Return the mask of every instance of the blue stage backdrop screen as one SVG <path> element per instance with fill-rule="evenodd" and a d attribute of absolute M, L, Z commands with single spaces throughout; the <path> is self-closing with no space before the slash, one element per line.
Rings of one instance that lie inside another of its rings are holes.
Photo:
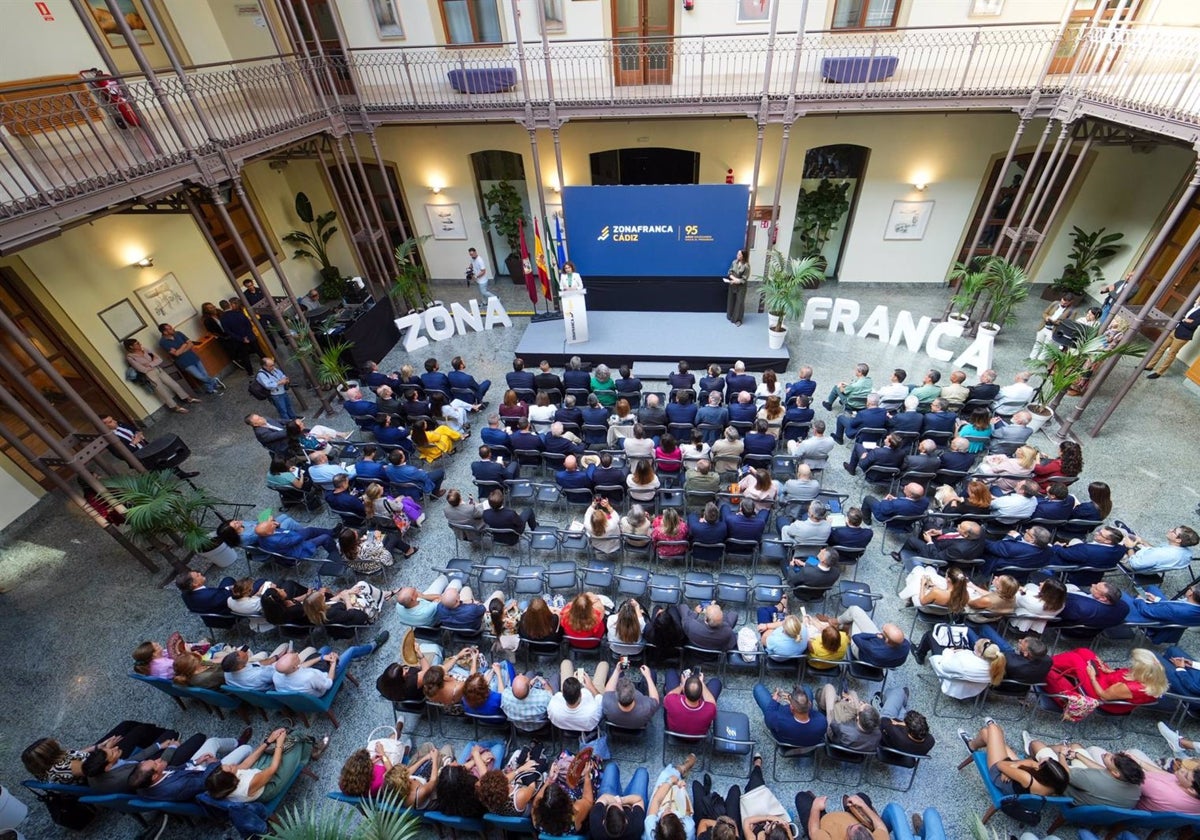
<path fill-rule="evenodd" d="M 590 186 L 564 187 L 562 194 L 570 258 L 586 281 L 587 276 L 677 276 L 682 277 L 723 276 L 745 239 L 749 196 L 748 185 L 707 184 L 699 185 L 617 186 Z"/>

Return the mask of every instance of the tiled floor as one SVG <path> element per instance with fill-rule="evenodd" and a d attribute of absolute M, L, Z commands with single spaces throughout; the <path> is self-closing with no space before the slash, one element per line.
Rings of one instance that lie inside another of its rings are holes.
<path fill-rule="evenodd" d="M 13 788 L 26 776 L 18 758 L 23 747 L 39 736 L 52 735 L 69 746 L 84 745 L 122 717 L 153 721 L 187 731 L 231 734 L 241 727 L 235 719 L 222 723 L 200 711 L 181 712 L 169 699 L 126 677 L 131 649 L 143 639 L 164 640 L 173 629 L 195 638 L 204 628 L 185 611 L 175 588 L 157 588 L 161 576 L 150 575 L 68 505 L 52 499 L 41 504 L 35 521 L 19 533 L 6 533 L 0 555 L 0 605 L 0 640 L 7 664 L 0 686 L 0 781 Z M 1184 385 L 1178 365 L 1168 379 L 1139 383 L 1098 439 L 1084 438 L 1085 480 L 1105 480 L 1114 487 L 1115 514 L 1156 539 L 1176 523 L 1196 525 L 1198 455 L 1194 445 L 1196 395 Z M 262 485 L 267 459 L 240 418 L 263 408 L 246 394 L 241 374 L 229 378 L 229 391 L 186 415 L 163 418 L 150 433 L 167 430 L 182 434 L 194 453 L 187 467 L 202 472 L 198 482 L 225 499 L 268 507 L 276 497 Z M 954 770 L 964 753 L 954 734 L 959 722 L 939 714 L 931 723 L 939 744 L 908 795 L 868 787 L 878 806 L 897 799 L 911 810 L 933 805 L 943 810 L 950 838 L 965 838 L 968 814 L 982 811 L 980 784 L 971 772 Z M 363 687 L 348 686 L 335 705 L 341 721 L 327 756 L 314 766 L 321 781 L 299 780 L 290 801 L 319 800 L 334 787 L 342 758 L 361 745 L 372 727 L 390 720 L 390 706 L 375 693 L 373 680 L 397 650 L 395 633 L 387 650 L 356 665 Z M 820 390 L 848 376 L 855 362 L 870 362 L 879 381 L 898 365 L 917 378 L 931 365 L 928 358 L 866 338 L 793 330 L 790 338 L 794 361 L 787 380 L 801 362 L 813 365 Z M 463 354 L 475 376 L 501 383 L 525 321 L 517 317 L 512 328 L 458 337 L 427 349 L 415 360 L 396 349 L 383 363 L 386 370 L 410 360 L 419 366 L 428 351 L 446 364 L 453 355 Z M 934 287 L 832 286 L 827 293 L 860 300 L 866 312 L 880 302 L 937 317 L 944 306 L 944 292 Z M 436 502 L 420 537 L 421 552 L 394 572 L 393 583 L 421 583 L 456 551 Z M 1040 299 L 1024 304 L 1021 325 L 1000 336 L 996 363 L 1002 382 L 1009 382 L 1028 352 Z M 878 618 L 910 625 L 894 597 L 896 572 L 875 542 L 857 576 L 888 595 L 879 605 Z M 911 687 L 914 707 L 929 712 L 936 690 L 926 670 L 911 662 L 892 676 L 893 683 Z M 747 711 L 765 743 L 747 678 L 731 678 L 720 705 Z M 108 814 L 96 823 L 89 837 L 128 837 L 134 826 L 123 817 Z M 32 807 L 23 833 L 30 838 L 61 836 L 40 806 Z M 1144 721 L 1127 740 L 1159 756 L 1165 745 Z M 449 465 L 448 485 L 469 488 L 470 448 Z M 863 486 L 835 468 L 825 484 L 860 499 Z M 499 293 L 512 310 L 528 308 L 522 287 L 502 286 Z M 1067 732 L 1058 720 L 1043 714 L 1031 728 L 1057 738 Z M 463 299 L 473 291 L 460 282 L 441 285 L 435 291 L 444 300 Z M 219 836 L 219 832 L 171 825 L 164 837 Z M 843 786 L 817 781 L 817 793 L 841 794 Z M 790 802 L 796 785 L 779 785 L 782 800 Z M 321 421 L 350 430 L 347 417 Z M 1091 421 L 1105 403 L 1107 393 L 1084 418 Z M 1050 440 L 1039 435 L 1034 442 L 1050 450 Z M 738 780 L 717 774 L 719 787 Z M 32 797 L 18 787 L 17 795 L 33 806 Z M 391 614 L 380 625 L 397 630 Z M 315 731 L 328 732 L 328 723 L 316 723 Z"/>

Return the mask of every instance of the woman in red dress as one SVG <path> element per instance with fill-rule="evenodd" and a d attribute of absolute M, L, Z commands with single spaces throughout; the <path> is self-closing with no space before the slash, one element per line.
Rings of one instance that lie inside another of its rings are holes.
<path fill-rule="evenodd" d="M 1047 690 L 1055 694 L 1081 694 L 1102 702 L 1099 708 L 1111 714 L 1129 714 L 1133 709 L 1125 703 L 1141 705 L 1154 702 L 1168 690 L 1168 684 L 1163 667 L 1152 651 L 1140 648 L 1130 651 L 1131 664 L 1129 668 L 1114 668 L 1100 660 L 1091 649 L 1079 648 L 1061 653 L 1053 657 L 1053 666 L 1046 679 Z M 1117 705 L 1111 701 L 1123 701 Z"/>

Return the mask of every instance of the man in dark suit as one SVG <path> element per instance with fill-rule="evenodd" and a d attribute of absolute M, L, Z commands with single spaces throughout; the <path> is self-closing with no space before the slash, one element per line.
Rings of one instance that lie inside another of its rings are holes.
<path fill-rule="evenodd" d="M 727 539 L 761 541 L 766 525 L 769 514 L 768 510 L 756 511 L 754 502 L 749 499 L 743 499 L 736 510 L 726 505 L 721 513 L 727 529 Z"/>
<path fill-rule="evenodd" d="M 1048 547 L 1052 536 L 1048 530 L 1040 526 L 1029 526 L 1019 539 L 1014 531 L 1002 540 L 985 540 L 983 555 L 986 559 L 982 570 L 989 575 L 998 568 L 1011 566 L 1027 569 L 1031 572 L 1053 562 L 1053 554 Z"/>
<path fill-rule="evenodd" d="M 451 362 L 452 370 L 447 376 L 450 388 L 469 391 L 474 395 L 474 399 L 470 401 L 477 406 L 472 410 L 479 410 L 488 406 L 484 399 L 491 385 L 490 379 L 482 382 L 477 382 L 474 377 L 465 371 L 465 362 L 461 356 L 455 356 Z"/>
<path fill-rule="evenodd" d="M 176 576 L 175 582 L 189 611 L 195 613 L 208 613 L 231 614 L 227 601 L 231 594 L 231 589 L 235 581 L 232 577 L 224 577 L 216 587 L 207 586 L 204 574 L 197 571 L 185 571 Z"/>
<path fill-rule="evenodd" d="M 696 421 L 698 410 L 695 400 L 695 392 L 689 389 L 681 389 L 676 392 L 673 400 L 669 402 L 665 409 L 666 417 L 668 424 L 672 423 L 694 425 Z"/>
<path fill-rule="evenodd" d="M 924 415 L 917 410 L 919 403 L 915 395 L 911 394 L 905 399 L 901 410 L 891 415 L 888 420 L 886 426 L 889 430 L 907 433 L 914 436 L 919 434 L 924 425 Z"/>
<path fill-rule="evenodd" d="M 1068 486 L 1060 482 L 1053 482 L 1049 486 L 1044 497 L 1039 500 L 1033 515 L 1034 519 L 1063 520 L 1070 519 L 1075 506 L 1075 500 L 1070 496 Z"/>
<path fill-rule="evenodd" d="M 405 418 L 410 421 L 414 418 L 419 417 L 430 417 L 433 412 L 429 400 L 421 399 L 418 391 L 410 388 L 406 393 L 406 398 L 402 407 Z"/>
<path fill-rule="evenodd" d="M 577 460 L 574 455 L 568 455 L 563 462 L 563 469 L 555 473 L 556 482 L 562 491 L 591 491 L 594 486 L 592 467 L 585 470 L 579 470 Z"/>
<path fill-rule="evenodd" d="M 550 430 L 543 436 L 544 452 L 566 455 L 581 455 L 585 448 L 579 438 L 572 433 L 566 432 L 562 422 L 556 421 L 551 424 Z"/>
<path fill-rule="evenodd" d="M 728 406 L 729 422 L 753 423 L 757 416 L 758 410 L 753 397 L 753 390 L 739 392 L 732 397 Z"/>
<path fill-rule="evenodd" d="M 345 474 L 339 473 L 332 478 L 332 489 L 325 491 L 324 497 L 327 505 L 331 510 L 345 513 L 365 519 L 366 513 L 364 505 L 361 499 L 350 491 L 349 477 Z"/>
<path fill-rule="evenodd" d="M 519 512 L 512 508 L 504 506 L 505 497 L 502 490 L 492 490 L 488 497 L 488 509 L 483 511 L 483 521 L 488 528 L 512 531 L 516 534 L 498 534 L 493 537 L 495 542 L 506 545 L 516 545 L 527 527 L 531 529 L 538 527 L 533 508 L 527 508 Z"/>
<path fill-rule="evenodd" d="M 768 422 L 763 419 L 754 420 L 754 427 L 743 437 L 743 455 L 773 455 L 777 442 L 776 437 L 768 433 Z"/>
<path fill-rule="evenodd" d="M 1103 629 L 1124 623 L 1131 607 L 1122 600 L 1120 590 L 1113 584 L 1104 581 L 1091 585 L 1087 593 L 1068 593 L 1064 608 L 1057 618 L 1057 622 L 1064 625 L 1076 624 L 1098 629 Z"/>
<path fill-rule="evenodd" d="M 721 396 L 719 392 L 714 391 L 709 393 L 707 404 L 698 409 L 696 419 L 696 425 L 710 425 L 718 428 L 704 430 L 704 442 L 711 444 L 720 437 L 722 428 L 729 422 L 730 418 L 729 412 L 726 406 L 721 405 Z"/>
<path fill-rule="evenodd" d="M 832 436 L 833 440 L 840 445 L 845 443 L 845 436 L 851 437 L 860 443 L 865 442 L 877 442 L 882 438 L 882 433 L 875 433 L 859 438 L 858 432 L 863 428 L 886 429 L 889 419 L 887 411 L 880 407 L 878 394 L 868 394 L 866 398 L 866 406 L 853 415 L 843 413 L 838 415 L 834 434 Z"/>
<path fill-rule="evenodd" d="M 1123 543 L 1123 533 L 1115 528 L 1105 526 L 1094 532 L 1092 543 L 1080 542 L 1065 546 L 1057 545 L 1051 547 L 1054 564 L 1080 566 L 1083 570 L 1071 572 L 1068 576 L 1068 581 L 1078 586 L 1086 586 L 1098 581 L 1103 577 L 1104 573 L 1115 568 L 1124 558 L 1127 550 Z"/>
<path fill-rule="evenodd" d="M 222 766 L 217 756 L 197 756 L 191 766 L 172 768 L 161 758 L 140 762 L 129 778 L 129 787 L 137 792 L 140 798 L 162 801 L 179 802 L 188 802 L 204 791 L 207 777 Z"/>
<path fill-rule="evenodd" d="M 902 666 L 908 658 L 912 646 L 899 626 L 888 622 L 879 627 L 863 608 L 853 604 L 836 618 L 842 630 L 850 634 L 851 640 L 850 650 L 852 659 L 882 668 L 893 668 Z"/>
<path fill-rule="evenodd" d="M 490 414 L 487 419 L 487 426 L 480 430 L 480 437 L 482 442 L 491 447 L 501 446 L 507 448 L 511 447 L 510 437 L 507 429 L 501 422 L 498 414 Z"/>
<path fill-rule="evenodd" d="M 948 411 L 946 401 L 940 397 L 933 401 L 929 412 L 924 415 L 921 430 L 922 434 L 930 432 L 947 432 L 952 434 L 955 430 L 958 416 Z"/>
<path fill-rule="evenodd" d="M 218 318 L 221 327 L 225 333 L 231 349 L 232 361 L 250 375 L 254 375 L 250 358 L 251 354 L 261 355 L 260 349 L 253 325 L 242 309 L 240 299 L 234 297 L 222 302 L 222 310 Z"/>
<path fill-rule="evenodd" d="M 979 376 L 980 382 L 968 389 L 968 401 L 983 400 L 990 402 L 995 400 L 1001 388 L 995 384 L 996 372 L 990 369 L 981 372 Z"/>
<path fill-rule="evenodd" d="M 799 378 L 797 381 L 788 386 L 785 396 L 785 402 L 791 402 L 795 397 L 803 395 L 811 399 L 817 387 L 815 381 L 811 379 L 813 371 L 811 366 L 804 365 L 799 368 L 797 374 Z"/>
<path fill-rule="evenodd" d="M 376 403 L 372 400 L 365 399 L 361 389 L 356 387 L 347 389 L 344 396 L 343 409 L 353 417 L 374 417 L 377 411 Z"/>
<path fill-rule="evenodd" d="M 689 367 L 686 360 L 681 360 L 678 365 L 677 372 L 668 373 L 667 380 L 668 384 L 671 389 L 685 389 L 690 390 L 694 388 L 695 382 L 695 376 L 689 372 Z"/>
<path fill-rule="evenodd" d="M 536 391 L 535 376 L 532 372 L 526 371 L 524 365 L 524 360 L 519 357 L 513 359 L 512 366 L 513 370 L 506 374 L 506 383 L 509 389 L 520 390 Z"/>
<path fill-rule="evenodd" d="M 436 358 L 430 357 L 424 361 L 424 373 L 420 375 L 421 384 L 425 391 L 440 391 L 450 395 L 450 381 L 446 374 L 440 371 L 438 362 Z"/>
<path fill-rule="evenodd" d="M 970 443 L 967 439 L 960 436 L 952 439 L 949 448 L 942 450 L 940 457 L 941 463 L 941 470 L 969 473 L 975 465 L 976 455 L 968 451 Z"/>
<path fill-rule="evenodd" d="M 938 560 L 950 563 L 975 560 L 983 554 L 985 547 L 981 526 L 976 522 L 964 520 L 959 523 L 955 531 L 947 534 L 938 529 L 927 529 L 920 535 L 910 535 L 901 551 L 892 557 L 902 560 L 907 564 L 919 563 L 921 558 Z"/>
<path fill-rule="evenodd" d="M 889 480 L 891 476 L 885 473 L 872 473 L 874 467 L 899 468 L 905 459 L 905 454 L 902 441 L 894 435 L 889 434 L 884 440 L 882 444 L 867 450 L 861 442 L 856 442 L 849 460 L 842 465 L 850 475 L 854 475 L 857 469 L 861 469 L 869 482 L 880 483 Z"/>
<path fill-rule="evenodd" d="M 619 467 L 614 467 L 612 455 L 608 453 L 602 453 L 599 457 L 599 464 L 592 468 L 592 478 L 594 486 L 625 486 L 627 474 L 625 470 Z"/>
<path fill-rule="evenodd" d="M 1045 644 L 1040 638 L 1032 636 L 1020 638 L 1015 645 L 1008 642 L 988 624 L 983 624 L 968 631 L 968 640 L 981 652 L 980 642 L 997 645 L 1004 654 L 1006 662 L 1005 679 L 1036 685 L 1043 684 L 1052 666 L 1052 661 Z"/>
<path fill-rule="evenodd" d="M 399 393 L 402 391 L 402 384 L 398 378 L 387 375 L 380 371 L 377 363 L 370 360 L 367 364 L 367 371 L 364 375 L 363 380 L 366 385 L 371 388 L 376 389 L 384 385 L 391 387 L 394 392 Z"/>
<path fill-rule="evenodd" d="M 355 464 L 355 474 L 356 478 L 376 480 L 386 482 L 384 466 L 379 459 L 379 449 L 373 444 L 366 444 L 361 447 L 360 459 Z"/>
<path fill-rule="evenodd" d="M 873 537 L 873 530 L 868 527 L 862 527 L 863 519 L 861 509 L 857 506 L 848 508 L 845 512 L 846 525 L 832 527 L 828 544 L 845 550 L 866 549 Z"/>
<path fill-rule="evenodd" d="M 541 452 L 545 450 L 544 440 L 538 435 L 530 431 L 530 426 L 528 418 L 519 418 L 517 430 L 509 435 L 510 446 L 514 453 L 518 450 L 534 450 Z"/>
<path fill-rule="evenodd" d="M 929 439 L 920 441 L 916 453 L 908 455 L 904 460 L 902 466 L 902 471 L 909 472 L 936 473 L 941 468 L 941 460 L 938 454 L 938 449 L 935 442 Z"/>
<path fill-rule="evenodd" d="M 591 376 L 589 372 L 582 367 L 582 362 L 579 356 L 573 356 L 569 361 L 562 378 L 565 389 L 590 390 Z"/>
<path fill-rule="evenodd" d="M 131 791 L 129 780 L 140 762 L 162 757 L 171 766 L 184 764 L 204 740 L 203 736 L 193 736 L 186 747 L 179 744 L 176 733 L 163 730 L 158 742 L 129 751 L 128 757 L 122 757 L 122 749 L 127 736 L 122 736 L 119 743 L 97 745 L 87 756 L 82 767 L 91 795 L 125 794 Z"/>
<path fill-rule="evenodd" d="M 624 394 L 635 393 L 634 397 L 630 399 L 631 405 L 636 406 L 643 388 L 642 380 L 632 375 L 631 365 L 620 365 L 619 372 L 619 376 L 614 382 L 616 389 L 619 394 Z"/>
<path fill-rule="evenodd" d="M 270 452 L 283 455 L 287 453 L 288 443 L 287 435 L 282 421 L 273 419 L 269 420 L 258 414 L 252 413 L 245 416 L 244 422 L 253 429 L 254 434 L 259 443 Z"/>
<path fill-rule="evenodd" d="M 726 395 L 725 402 L 732 405 L 738 394 L 744 391 L 754 394 L 757 388 L 757 382 L 754 376 L 746 373 L 744 361 L 738 360 L 734 364 L 729 374 L 725 377 L 726 389 Z"/>
<path fill-rule="evenodd" d="M 688 516 L 688 524 L 689 536 L 694 543 L 700 543 L 713 544 L 722 543 L 728 538 L 728 527 L 715 502 L 708 502 L 700 514 L 693 513 Z"/>
<path fill-rule="evenodd" d="M 890 494 L 881 499 L 872 495 L 865 496 L 861 504 L 864 524 L 871 525 L 875 516 L 882 522 L 897 516 L 917 516 L 926 514 L 930 501 L 925 497 L 925 491 L 923 485 L 913 482 L 904 486 L 902 499 Z"/>
<path fill-rule="evenodd" d="M 385 473 L 389 482 L 399 484 L 412 484 L 422 488 L 426 494 L 430 494 L 437 498 L 444 496 L 446 491 L 441 488 L 446 474 L 443 469 L 437 468 L 426 471 L 408 464 L 406 453 L 401 449 L 396 449 L 389 454 L 389 464 L 385 469 Z"/>
<path fill-rule="evenodd" d="M 723 396 L 725 391 L 725 380 L 721 373 L 721 369 L 719 365 L 713 364 L 707 369 L 708 376 L 701 377 L 698 388 L 699 400 L 701 404 L 707 404 L 707 395 L 714 391 Z"/>
<path fill-rule="evenodd" d="M 1028 440 L 1032 432 L 1028 425 L 1032 418 L 1031 412 L 1025 410 L 1021 410 L 1012 415 L 1011 420 L 1007 421 L 999 417 L 993 418 L 992 431 L 989 447 L 989 453 L 1011 455 Z"/>
<path fill-rule="evenodd" d="M 582 426 L 584 422 L 584 416 L 582 410 L 577 407 L 577 401 L 575 395 L 568 395 L 563 399 L 562 406 L 556 412 L 554 417 L 555 421 L 566 424 L 571 424 L 577 428 Z"/>
<path fill-rule="evenodd" d="M 582 416 L 582 425 L 604 427 L 595 430 L 589 429 L 583 429 L 584 443 L 590 447 L 603 447 L 607 445 L 607 424 L 609 416 L 609 410 L 600 404 L 598 398 L 595 394 L 588 394 L 586 407 L 580 409 Z"/>
<path fill-rule="evenodd" d="M 514 460 L 507 464 L 502 465 L 496 461 L 490 448 L 486 445 L 481 445 L 478 450 L 479 460 L 471 464 L 472 475 L 476 481 L 485 482 L 495 482 L 503 485 L 505 480 L 519 478 L 519 464 Z"/>
<path fill-rule="evenodd" d="M 539 373 L 534 375 L 534 387 L 535 391 L 557 392 L 557 396 L 552 393 L 552 401 L 560 401 L 565 391 L 563 380 L 556 374 L 552 372 L 551 367 L 548 361 L 542 360 L 539 366 Z"/>
<path fill-rule="evenodd" d="M 665 410 L 661 406 L 658 394 L 650 394 L 645 399 L 645 403 L 637 412 L 638 421 L 645 426 L 661 426 L 665 427 L 668 421 Z"/>
<path fill-rule="evenodd" d="M 677 605 L 679 618 L 682 626 L 687 644 L 708 650 L 718 650 L 727 651 L 735 648 L 737 641 L 734 629 L 739 615 L 735 612 L 725 613 L 719 605 L 711 604 L 706 606 L 698 605 L 691 611 L 684 605 Z"/>

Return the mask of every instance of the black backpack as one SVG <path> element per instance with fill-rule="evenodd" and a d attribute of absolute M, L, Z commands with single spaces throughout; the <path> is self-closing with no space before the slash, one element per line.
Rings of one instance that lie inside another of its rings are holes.
<path fill-rule="evenodd" d="M 263 385 L 257 378 L 257 375 L 250 378 L 247 384 L 247 392 L 257 400 L 266 401 L 270 398 L 270 390 Z"/>

